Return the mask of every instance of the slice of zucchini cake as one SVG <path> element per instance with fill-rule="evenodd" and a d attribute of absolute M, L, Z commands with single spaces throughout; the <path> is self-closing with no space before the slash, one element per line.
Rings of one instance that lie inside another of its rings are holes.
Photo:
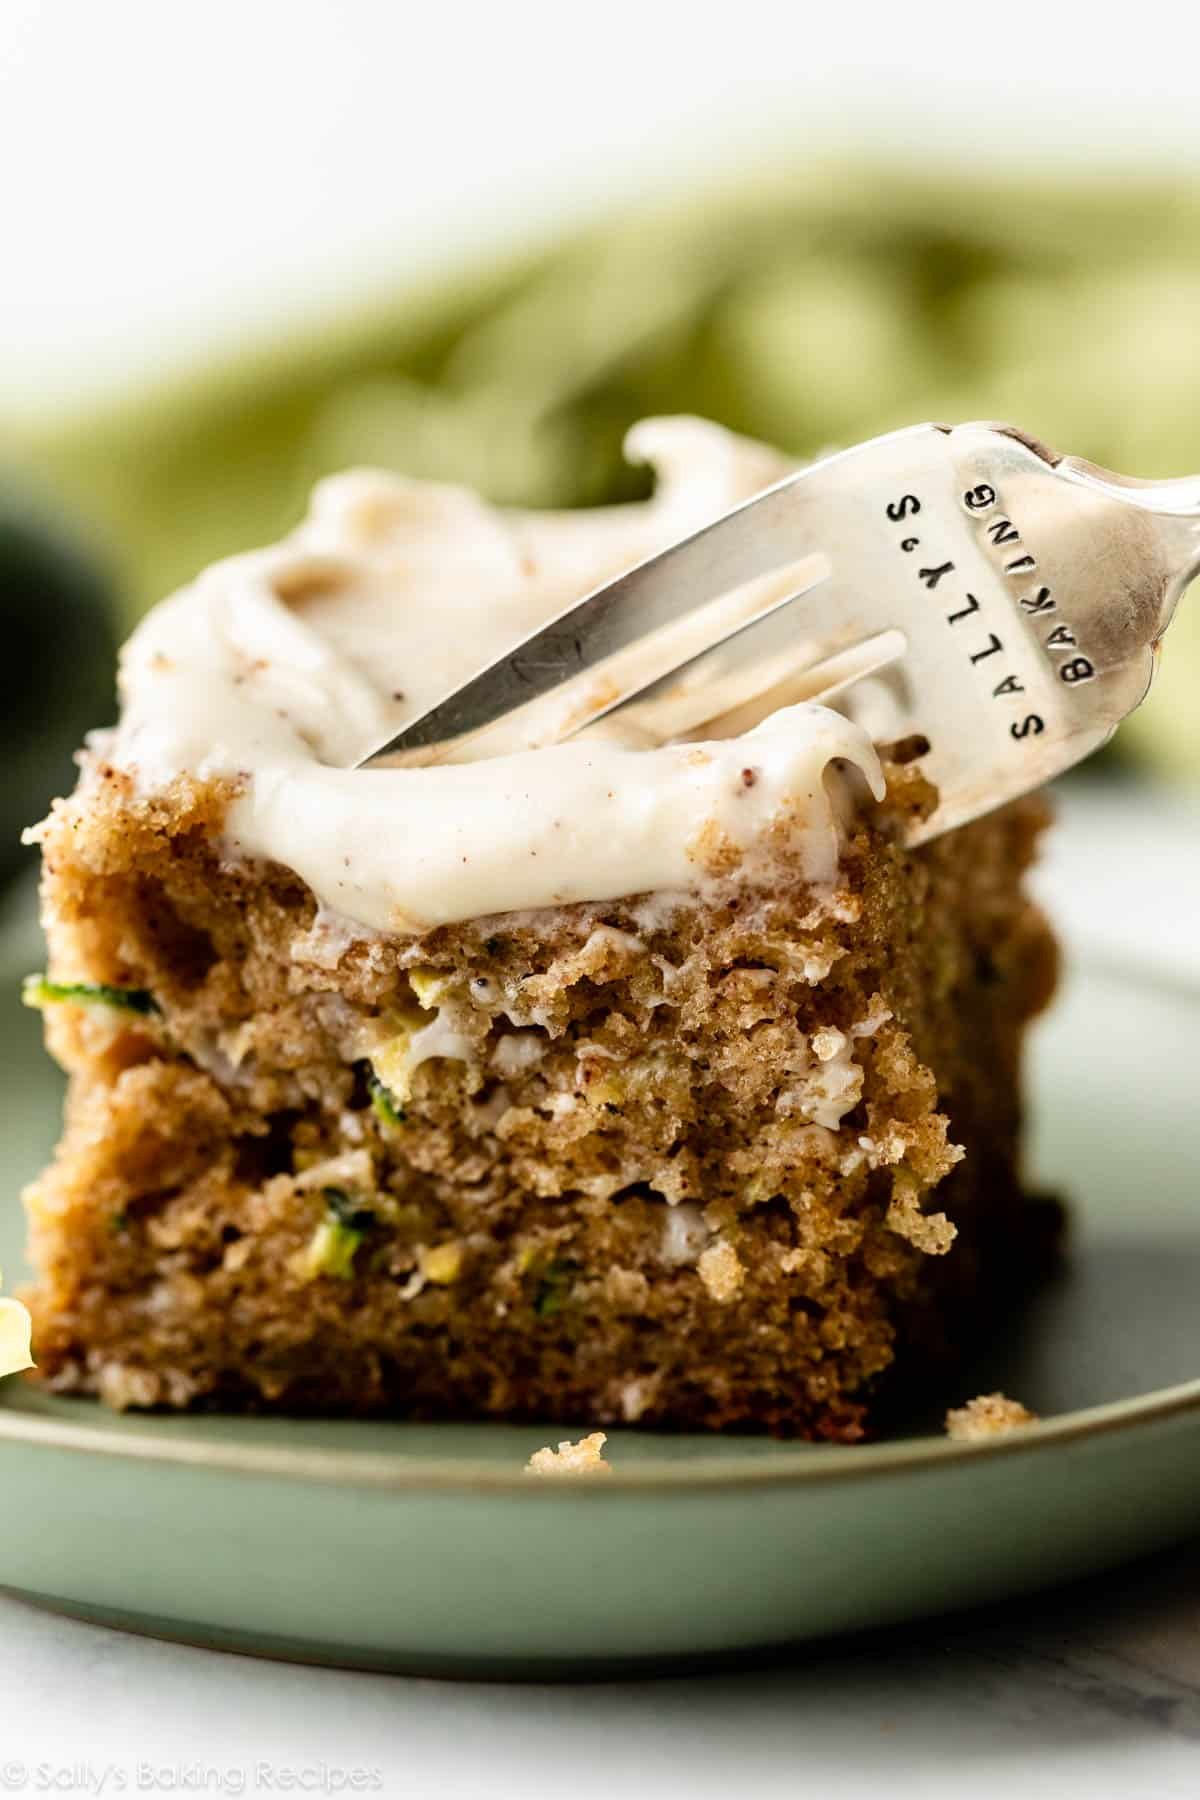
<path fill-rule="evenodd" d="M 40 827 L 50 971 L 28 987 L 71 1084 L 56 1162 L 27 1195 L 38 1281 L 31 1298 L 41 1379 L 124 1406 L 212 1404 L 326 1412 L 756 1427 L 849 1441 L 860 1435 L 884 1373 L 957 1348 L 984 1301 L 1017 1285 L 1028 1239 L 1017 1165 L 1021 1034 L 1053 985 L 1053 941 L 1021 887 L 1043 809 L 1027 801 L 912 853 L 888 829 L 900 812 L 934 803 L 917 760 L 883 759 L 851 721 L 816 706 L 789 707 L 740 738 L 664 745 L 600 738 L 460 766 L 353 771 L 356 758 L 574 595 L 756 490 L 783 468 L 771 454 L 693 420 L 643 425 L 632 448 L 660 469 L 656 496 L 639 506 L 565 516 L 502 515 L 458 491 L 356 473 L 321 485 L 307 521 L 282 545 L 222 563 L 147 617 L 124 652 L 121 724 L 89 744 L 78 789 Z"/>

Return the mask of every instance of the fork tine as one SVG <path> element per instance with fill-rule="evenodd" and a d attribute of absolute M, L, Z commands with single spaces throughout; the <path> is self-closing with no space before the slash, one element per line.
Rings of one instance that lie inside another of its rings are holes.
<path fill-rule="evenodd" d="M 788 659 L 791 666 L 804 659 L 803 641 L 795 642 L 795 623 L 787 629 L 792 608 L 830 578 L 831 568 L 826 557 L 811 557 L 800 567 L 805 579 L 772 598 L 749 617 L 732 618 L 718 635 L 712 631 L 702 648 L 689 655 L 685 648 L 664 658 L 656 669 L 644 666 L 625 687 L 607 699 L 600 693 L 589 716 L 580 724 L 573 718 L 550 728 L 559 742 L 586 727 L 617 716 L 635 724 L 642 715 L 658 738 L 682 736 L 714 714 L 751 701 L 755 694 L 778 679 L 779 651 L 767 622 L 783 623 L 790 645 Z M 764 671 L 764 651 L 776 652 Z M 576 683 L 568 683 L 562 692 L 570 694 Z"/>
<path fill-rule="evenodd" d="M 731 630 L 725 637 L 613 698 L 587 721 L 588 725 L 618 718 L 637 727 L 643 720 L 655 740 L 678 739 L 703 727 L 705 736 L 721 736 L 749 728 L 771 710 L 803 698 L 821 701 L 904 653 L 904 633 L 886 629 L 864 643 L 861 632 L 832 633 L 827 627 L 814 635 L 811 618 L 796 620 L 798 605 L 830 577 L 827 559 L 811 559 L 826 564 L 821 574 Z M 554 734 L 560 741 L 582 728 L 573 725 Z"/>
<path fill-rule="evenodd" d="M 891 667 L 905 654 L 906 641 L 902 630 L 890 628 L 799 669 L 790 660 L 786 676 L 772 685 L 761 689 L 740 705 L 696 721 L 703 726 L 705 737 L 717 739 L 737 736 L 751 730 L 772 712 L 801 703 L 829 704 L 858 683 Z"/>
<path fill-rule="evenodd" d="M 862 446 L 811 464 L 571 605 L 359 763 L 362 769 L 386 758 L 428 749 L 477 732 L 581 675 L 598 676 L 605 660 L 750 582 L 823 550 L 813 535 L 810 508 L 796 505 L 797 490 L 816 483 L 830 465 L 862 455 Z M 580 729 L 625 696 L 622 690 L 598 711 L 584 710 L 572 729 Z M 874 441 L 870 449 L 929 429 L 915 426 Z"/>
<path fill-rule="evenodd" d="M 673 628 L 662 628 L 648 641 L 643 637 L 602 664 L 562 683 L 539 701 L 529 702 L 445 748 L 444 760 L 484 756 L 566 740 L 610 717 L 654 713 L 656 734 L 674 736 L 700 722 L 706 708 L 724 710 L 776 679 L 768 672 L 765 680 L 746 667 L 747 655 L 768 642 L 762 630 L 772 620 L 785 619 L 791 607 L 830 579 L 829 558 L 814 555 L 791 567 L 789 584 L 762 597 L 735 590 L 719 622 L 710 621 L 714 607 L 701 608 Z M 788 634 L 790 663 L 803 659 L 803 646 L 796 644 L 794 623 Z M 727 682 L 731 685 L 727 704 L 720 697 Z M 690 627 L 707 627 L 701 634 Z"/>
<path fill-rule="evenodd" d="M 855 684 L 854 718 L 876 742 L 919 736 L 937 809 L 906 821 L 903 840 L 919 844 L 1041 784 L 1091 753 L 1144 698 L 1154 673 L 1156 648 L 1185 586 L 1200 570 L 1200 490 L 1194 482 L 1144 483 L 1056 454 L 1012 426 L 978 424 L 912 426 L 815 463 L 571 606 L 365 760 L 426 751 L 428 761 L 556 741 L 616 712 L 645 718 L 656 740 L 745 730 L 766 712 L 800 699 L 829 698 Z M 561 702 L 532 716 L 532 703 L 554 693 Z"/>

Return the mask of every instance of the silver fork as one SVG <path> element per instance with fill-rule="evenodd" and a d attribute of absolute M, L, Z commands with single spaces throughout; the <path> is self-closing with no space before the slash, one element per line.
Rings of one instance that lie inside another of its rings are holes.
<path fill-rule="evenodd" d="M 1149 691 L 1160 640 L 1184 588 L 1200 569 L 1200 478 L 1145 483 L 1054 452 L 1010 426 L 974 423 L 953 427 L 927 423 L 880 437 L 811 465 L 577 602 L 396 735 L 359 765 L 462 760 L 559 741 L 608 719 L 658 739 L 731 734 L 797 698 L 832 702 L 862 720 L 878 743 L 913 739 L 940 797 L 932 817 L 909 826 L 909 842 L 923 841 L 1036 787 L 1099 748 Z"/>

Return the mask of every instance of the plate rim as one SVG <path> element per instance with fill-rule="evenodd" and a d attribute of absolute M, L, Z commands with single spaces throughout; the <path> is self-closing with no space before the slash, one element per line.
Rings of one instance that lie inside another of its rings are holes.
<path fill-rule="evenodd" d="M 1200 1377 L 1146 1394 L 1078 1409 L 982 1440 L 964 1441 L 931 1436 L 859 1446 L 802 1444 L 771 1456 L 700 1456 L 686 1462 L 653 1458 L 600 1479 L 530 1479 L 524 1466 L 447 1459 L 411 1463 L 394 1452 L 240 1444 L 228 1439 L 200 1442 L 179 1437 L 140 1438 L 103 1425 L 96 1427 L 9 1410 L 0 1394 L 0 1443 L 259 1477 L 275 1477 L 313 1484 L 378 1491 L 455 1493 L 465 1497 L 488 1493 L 528 1493 L 560 1499 L 590 1495 L 815 1485 L 915 1472 L 943 1465 L 957 1466 L 1007 1455 L 1033 1452 L 1147 1427 L 1200 1412 Z M 100 1403 L 81 1399 L 70 1403 L 90 1408 Z"/>
<path fill-rule="evenodd" d="M 556 1501 L 612 1495 L 818 1485 L 961 1466 L 1015 1454 L 1029 1454 L 1123 1432 L 1132 1432 L 1200 1412 L 1200 1376 L 1180 1383 L 1042 1419 L 983 1440 L 965 1441 L 932 1435 L 861 1445 L 799 1444 L 771 1455 L 700 1455 L 686 1461 L 652 1457 L 600 1479 L 530 1479 L 524 1466 L 458 1459 L 411 1461 L 396 1452 L 326 1447 L 297 1449 L 282 1445 L 247 1445 L 228 1438 L 200 1441 L 174 1436 L 136 1436 L 104 1424 L 93 1425 L 11 1408 L 6 1394 L 21 1377 L 0 1379 L 0 1444 L 229 1473 L 251 1478 L 277 1478 L 348 1489 L 471 1496 L 518 1492 Z M 1200 1003 L 1200 982 L 1184 970 L 1176 980 L 1116 953 L 1067 951 L 1060 984 L 1084 972 L 1131 979 L 1192 1004 Z M 588 1427 L 549 1423 L 528 1427 L 545 1435 L 585 1431 Z M 59 1403 L 99 1412 L 99 1401 L 82 1398 Z"/>

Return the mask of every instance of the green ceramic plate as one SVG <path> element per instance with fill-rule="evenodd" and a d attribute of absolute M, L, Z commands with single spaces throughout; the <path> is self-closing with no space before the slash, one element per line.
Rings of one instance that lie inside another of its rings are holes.
<path fill-rule="evenodd" d="M 1076 1234 L 1071 1271 L 1036 1301 L 1017 1334 L 961 1379 L 948 1401 L 997 1385 L 1039 1410 L 1047 1422 L 1019 1436 L 971 1447 L 920 1434 L 854 1450 L 614 1430 L 607 1451 L 618 1473 L 604 1482 L 535 1483 L 521 1474 L 529 1451 L 563 1433 L 556 1427 L 374 1425 L 229 1418 L 115 1417 L 85 1402 L 48 1399 L 12 1380 L 0 1390 L 0 1582 L 65 1610 L 196 1641 L 352 1664 L 435 1672 L 572 1674 L 746 1652 L 981 1601 L 1095 1570 L 1183 1535 L 1200 1523 L 1200 1193 L 1200 1109 L 1194 1103 L 1200 996 L 1156 988 L 1116 970 L 1079 971 L 1038 1039 L 1031 1080 L 1037 1173 L 1075 1196 Z M 3 1260 L 10 1281 L 19 1274 L 18 1188 L 53 1142 L 60 1087 L 39 1051 L 37 1020 L 7 1002 L 1 1036 Z"/>

